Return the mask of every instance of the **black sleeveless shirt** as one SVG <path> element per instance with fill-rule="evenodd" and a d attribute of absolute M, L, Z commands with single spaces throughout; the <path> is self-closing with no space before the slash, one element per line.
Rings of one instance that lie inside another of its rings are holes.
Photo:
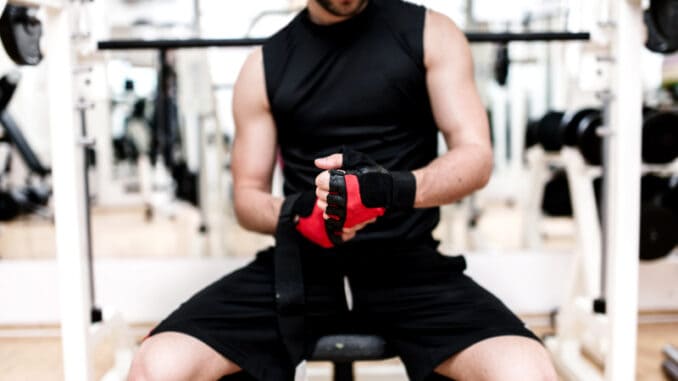
<path fill-rule="evenodd" d="M 348 20 L 325 26 L 314 24 L 305 9 L 285 27 L 269 39 L 263 46 L 264 65 L 267 93 L 278 136 L 278 141 L 283 162 L 284 190 L 285 195 L 314 189 L 314 180 L 321 170 L 314 166 L 314 159 L 336 153 L 344 146 L 366 153 L 388 170 L 414 170 L 426 165 L 437 156 L 437 132 L 426 87 L 423 45 L 425 8 L 399 0 L 370 0 L 362 12 Z M 389 212 L 358 233 L 353 242 L 380 241 L 398 242 L 430 239 L 432 230 L 439 222 L 439 208 L 429 208 L 400 212 Z"/>

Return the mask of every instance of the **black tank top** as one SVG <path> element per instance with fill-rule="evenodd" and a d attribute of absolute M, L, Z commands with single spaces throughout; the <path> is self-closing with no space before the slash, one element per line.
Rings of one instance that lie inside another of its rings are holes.
<path fill-rule="evenodd" d="M 280 150 L 283 161 L 284 191 L 286 195 L 314 188 L 314 179 L 321 171 L 313 165 L 314 159 L 338 152 L 343 145 L 365 153 L 389 170 L 414 170 L 426 165 L 437 156 L 437 132 L 427 91 L 423 49 L 423 33 L 426 8 L 398 0 L 369 0 L 365 10 L 347 21 L 325 26 L 314 24 L 305 9 L 285 27 L 269 39 L 263 46 L 264 66 L 268 99 L 276 125 Z M 358 233 L 353 242 L 379 241 L 386 240 L 394 242 L 430 239 L 432 230 L 439 222 L 439 208 L 428 208 L 402 212 L 390 212 Z"/>

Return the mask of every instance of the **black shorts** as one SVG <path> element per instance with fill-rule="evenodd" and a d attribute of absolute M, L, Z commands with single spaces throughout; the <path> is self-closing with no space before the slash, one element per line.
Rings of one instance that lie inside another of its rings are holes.
<path fill-rule="evenodd" d="M 339 251 L 302 250 L 306 303 L 305 327 L 306 353 L 311 354 L 318 338 L 327 334 L 368 333 L 382 335 L 396 351 L 406 367 L 410 380 L 424 381 L 439 364 L 456 353 L 483 339 L 505 335 L 517 335 L 537 339 L 505 305 L 463 273 L 466 266 L 463 256 L 444 256 L 437 251 L 435 245 L 429 243 L 395 248 L 380 246 L 346 247 Z M 262 381 L 292 381 L 296 363 L 292 364 L 279 334 L 274 296 L 273 249 L 259 252 L 254 262 L 218 280 L 193 296 L 151 331 L 151 335 L 169 331 L 185 333 L 202 341 L 238 365 L 254 379 Z M 344 276 L 349 278 L 354 309 L 348 310 L 344 288 Z"/>

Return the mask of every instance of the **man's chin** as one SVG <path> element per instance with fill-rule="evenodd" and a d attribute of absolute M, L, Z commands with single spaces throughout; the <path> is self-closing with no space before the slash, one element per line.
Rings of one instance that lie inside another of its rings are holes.
<path fill-rule="evenodd" d="M 336 16 L 343 17 L 350 17 L 355 15 L 359 13 L 362 9 L 366 1 L 356 0 L 354 1 L 350 1 L 335 3 L 319 1 L 321 5 L 327 11 Z"/>

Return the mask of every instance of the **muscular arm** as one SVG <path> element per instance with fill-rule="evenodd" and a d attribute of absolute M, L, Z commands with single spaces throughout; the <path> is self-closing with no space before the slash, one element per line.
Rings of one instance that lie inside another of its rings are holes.
<path fill-rule="evenodd" d="M 266 92 L 261 49 L 257 49 L 250 55 L 242 68 L 234 88 L 233 109 L 236 129 L 232 157 L 232 170 L 234 186 L 234 208 L 239 223 L 246 229 L 267 234 L 273 234 L 276 228 L 282 199 L 271 195 L 271 180 L 276 158 L 276 129 L 269 107 Z"/>
<path fill-rule="evenodd" d="M 474 79 L 472 59 L 468 43 L 464 35 L 448 17 L 429 10 L 426 17 L 424 36 L 425 65 L 427 70 L 427 86 L 435 120 L 446 141 L 448 149 L 446 153 L 433 161 L 428 165 L 413 172 L 417 181 L 415 208 L 428 207 L 441 205 L 453 202 L 483 187 L 489 179 L 492 169 L 492 154 L 487 117 L 477 91 Z"/>
<path fill-rule="evenodd" d="M 427 14 L 424 35 L 424 57 L 427 74 L 427 87 L 436 124 L 444 137 L 448 148 L 447 152 L 424 167 L 413 171 L 416 181 L 415 207 L 420 208 L 437 206 L 453 202 L 481 188 L 488 182 L 492 169 L 492 154 L 487 117 L 475 85 L 471 53 L 465 36 L 448 17 L 429 10 Z M 321 209 L 325 210 L 327 196 L 329 189 L 329 173 L 324 171 L 316 178 L 317 192 Z M 335 154 L 316 161 L 316 165 L 323 169 L 342 168 L 342 154 Z"/>

